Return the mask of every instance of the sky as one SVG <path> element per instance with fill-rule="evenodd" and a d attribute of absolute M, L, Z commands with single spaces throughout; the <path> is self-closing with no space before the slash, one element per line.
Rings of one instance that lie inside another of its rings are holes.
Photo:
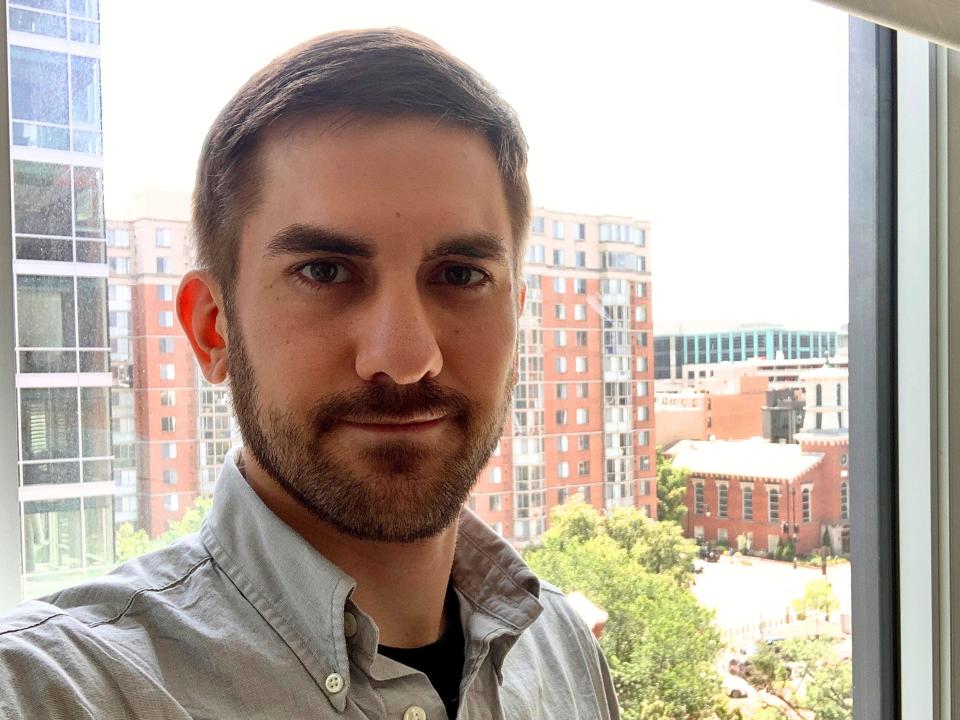
<path fill-rule="evenodd" d="M 490 0 L 483 3 L 271 0 L 267 3 L 242 0 L 101 0 L 103 113 L 106 206 L 108 219 L 126 219 L 129 198 L 147 188 L 190 192 L 201 142 L 215 115 L 252 73 L 293 45 L 325 31 L 396 24 L 432 37 L 481 72 L 517 110 L 530 143 L 530 180 L 535 204 L 552 210 L 629 216 L 651 222 L 654 327 L 764 323 L 836 329 L 848 316 L 847 133 L 847 15 L 808 0 L 594 0 L 589 3 Z"/>

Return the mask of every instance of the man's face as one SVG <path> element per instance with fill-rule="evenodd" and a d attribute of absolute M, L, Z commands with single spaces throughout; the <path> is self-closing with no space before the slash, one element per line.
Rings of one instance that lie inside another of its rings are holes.
<path fill-rule="evenodd" d="M 261 200 L 245 221 L 241 235 L 239 272 L 227 311 L 228 360 L 234 404 L 249 457 L 320 518 L 354 537 L 385 541 L 412 541 L 437 534 L 452 522 L 501 434 L 514 377 L 516 326 L 524 295 L 515 280 L 509 213 L 494 155 L 479 133 L 425 119 L 361 120 L 334 129 L 329 119 L 311 118 L 271 132 L 262 145 Z"/>

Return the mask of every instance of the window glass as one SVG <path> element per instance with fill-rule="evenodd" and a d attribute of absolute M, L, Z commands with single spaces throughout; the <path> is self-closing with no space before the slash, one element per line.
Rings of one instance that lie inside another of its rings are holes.
<path fill-rule="evenodd" d="M 70 166 L 19 160 L 15 160 L 13 164 L 14 172 L 14 223 L 16 233 L 68 236 L 72 235 L 71 208 L 71 171 Z"/>
<path fill-rule="evenodd" d="M 69 110 L 68 79 L 68 62 L 66 54 L 17 46 L 10 47 L 11 109 L 14 120 L 24 120 L 63 125 L 68 124 Z"/>
<path fill-rule="evenodd" d="M 105 278 L 95 278 L 81 277 L 77 279 L 79 335 L 79 346 L 84 347 L 97 347 L 102 348 L 108 346 L 107 333 L 107 282 Z"/>
<path fill-rule="evenodd" d="M 48 460 L 64 458 L 75 458 L 79 456 L 78 416 L 77 411 L 77 388 L 25 388 L 20 390 L 21 430 L 21 456 L 24 461 L 35 460 Z"/>
<path fill-rule="evenodd" d="M 78 167 L 74 169 L 75 185 L 75 224 L 77 237 L 84 237 L 101 238 L 105 237 L 105 226 L 103 210 L 102 170 L 98 168 Z"/>
<path fill-rule="evenodd" d="M 76 346 L 74 295 L 74 281 L 73 277 L 21 275 L 17 277 L 17 304 L 18 338 L 20 347 L 52 348 Z"/>
<path fill-rule="evenodd" d="M 72 124 L 99 129 L 101 125 L 100 72 L 99 59 L 73 55 L 71 59 L 71 95 L 72 99 L 71 112 Z"/>
<path fill-rule="evenodd" d="M 111 454 L 109 387 L 82 387 L 80 391 L 82 432 L 83 438 L 83 457 L 105 457 Z"/>

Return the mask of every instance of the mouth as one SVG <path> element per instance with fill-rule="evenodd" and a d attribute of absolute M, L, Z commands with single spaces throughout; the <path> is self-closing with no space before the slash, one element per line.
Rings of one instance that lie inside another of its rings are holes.
<path fill-rule="evenodd" d="M 343 420 L 342 425 L 370 433 L 390 434 L 422 433 L 438 427 L 445 421 L 446 416 L 424 416 L 386 421 L 382 420 L 371 421 L 361 420 Z"/>

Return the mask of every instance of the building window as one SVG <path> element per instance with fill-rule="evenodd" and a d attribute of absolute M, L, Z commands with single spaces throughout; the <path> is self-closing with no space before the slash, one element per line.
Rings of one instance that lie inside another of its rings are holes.
<path fill-rule="evenodd" d="M 557 444 L 558 452 L 567 452 L 569 445 L 569 439 L 567 435 L 562 435 L 557 438 Z"/>
<path fill-rule="evenodd" d="M 589 415 L 587 408 L 578 408 L 576 411 L 576 424 L 581 425 L 587 424 Z"/>
<path fill-rule="evenodd" d="M 585 295 L 587 292 L 587 283 L 586 279 L 582 278 L 574 278 L 574 290 L 575 294 L 581 295 Z"/>
<path fill-rule="evenodd" d="M 494 484 L 498 484 L 502 483 L 502 467 L 494 467 L 490 469 L 490 482 Z"/>
<path fill-rule="evenodd" d="M 645 405 L 639 405 L 637 408 L 637 420 L 640 422 L 644 422 L 648 420 L 649 416 L 649 408 Z"/>
<path fill-rule="evenodd" d="M 650 445 L 649 437 L 650 434 L 648 430 L 642 430 L 638 432 L 638 446 L 645 447 Z"/>
<path fill-rule="evenodd" d="M 844 452 L 840 454 L 840 464 L 843 468 L 849 465 L 848 453 Z"/>
<path fill-rule="evenodd" d="M 558 478 L 564 479 L 569 477 L 569 462 L 562 462 L 558 464 Z"/>
<path fill-rule="evenodd" d="M 583 356 L 579 356 L 575 358 L 575 371 L 578 373 L 586 372 L 588 366 L 587 361 L 587 357 Z"/>
<path fill-rule="evenodd" d="M 578 304 L 574 306 L 574 319 L 578 321 L 586 320 L 586 305 Z"/>
<path fill-rule="evenodd" d="M 564 226 L 562 221 L 556 220 L 552 222 L 552 237 L 555 239 L 564 239 Z"/>
<path fill-rule="evenodd" d="M 809 488 L 804 488 L 801 493 L 802 511 L 802 522 L 807 523 L 811 521 L 811 492 Z"/>
<path fill-rule="evenodd" d="M 637 332 L 637 342 L 638 346 L 643 347 L 648 347 L 648 335 L 647 331 Z"/>
<path fill-rule="evenodd" d="M 561 277 L 555 277 L 554 280 L 554 291 L 558 294 L 565 294 L 565 278 Z"/>
<path fill-rule="evenodd" d="M 650 456 L 644 455 L 639 457 L 639 469 L 643 471 L 650 471 L 651 466 Z"/>
<path fill-rule="evenodd" d="M 586 346 L 588 342 L 588 336 L 586 331 L 576 331 L 576 346 Z"/>
<path fill-rule="evenodd" d="M 176 484 L 178 481 L 178 472 L 174 469 L 165 469 L 163 472 L 163 480 L 164 484 Z"/>
<path fill-rule="evenodd" d="M 159 352 L 162 354 L 170 354 L 174 352 L 174 337 L 164 337 L 159 339 Z"/>
<path fill-rule="evenodd" d="M 586 251 L 575 251 L 575 266 L 579 268 L 586 268 Z"/>
<path fill-rule="evenodd" d="M 165 302 L 172 301 L 174 295 L 173 290 L 173 286 L 168 284 L 157 285 L 157 300 Z"/>
<path fill-rule="evenodd" d="M 590 450 L 590 435 L 583 434 L 579 436 L 578 442 L 578 446 L 579 450 Z"/>
<path fill-rule="evenodd" d="M 554 342 L 555 346 L 560 347 L 564 347 L 567 345 L 566 338 L 566 331 L 559 330 L 554 332 Z"/>
<path fill-rule="evenodd" d="M 160 248 L 168 248 L 172 247 L 172 234 L 170 228 L 155 228 L 155 247 Z"/>
<path fill-rule="evenodd" d="M 489 496 L 489 511 L 494 512 L 502 510 L 502 495 L 498 494 L 493 494 Z"/>
<path fill-rule="evenodd" d="M 166 406 L 174 406 L 176 403 L 176 394 L 174 390 L 162 390 L 160 395 L 161 405 Z"/>
<path fill-rule="evenodd" d="M 161 380 L 171 380 L 175 379 L 175 365 L 171 363 L 161 363 L 160 366 L 160 376 Z"/>
<path fill-rule="evenodd" d="M 694 497 L 695 515 L 705 515 L 704 486 L 702 482 L 698 482 L 694 484 Z"/>
<path fill-rule="evenodd" d="M 768 514 L 770 522 L 778 522 L 780 517 L 779 509 L 780 493 L 779 489 L 775 488 L 771 488 L 768 492 Z"/>
<path fill-rule="evenodd" d="M 129 247 L 129 231 L 125 229 L 107 229 L 107 247 Z"/>
<path fill-rule="evenodd" d="M 110 257 L 108 260 L 108 265 L 112 273 L 119 275 L 129 274 L 129 259 L 125 257 Z"/>
<path fill-rule="evenodd" d="M 718 485 L 718 518 L 728 518 L 728 487 L 725 483 Z"/>
<path fill-rule="evenodd" d="M 644 397 L 648 396 L 648 389 L 649 383 L 645 381 L 637 382 L 637 395 L 640 397 Z"/>
<path fill-rule="evenodd" d="M 553 249 L 553 266 L 562 266 L 565 264 L 565 260 L 564 251 L 561 249 Z"/>
<path fill-rule="evenodd" d="M 565 305 L 561 304 L 555 304 L 554 307 L 554 313 L 555 319 L 562 320 L 566 320 Z"/>
<path fill-rule="evenodd" d="M 542 264 L 545 260 L 545 249 L 544 245 L 530 244 L 527 249 L 525 258 L 528 263 L 537 263 Z"/>
<path fill-rule="evenodd" d="M 743 518 L 746 520 L 753 520 L 753 488 L 745 485 L 742 489 L 743 511 Z"/>
<path fill-rule="evenodd" d="M 590 473 L 590 462 L 587 460 L 583 460 L 578 462 L 578 475 L 582 477 L 583 476 L 588 476 Z"/>
<path fill-rule="evenodd" d="M 577 383 L 577 399 L 587 399 L 589 396 L 589 383 Z"/>
<path fill-rule="evenodd" d="M 575 223 L 574 228 L 575 235 L 574 237 L 575 241 L 585 241 L 586 237 L 586 225 L 583 223 Z"/>
<path fill-rule="evenodd" d="M 171 271 L 171 258 L 167 257 L 156 257 L 156 272 L 163 274 L 169 274 Z"/>
<path fill-rule="evenodd" d="M 555 387 L 556 399 L 567 399 L 567 385 L 564 383 L 558 383 Z"/>
<path fill-rule="evenodd" d="M 177 459 L 177 447 L 176 443 L 163 443 L 163 459 Z"/>
<path fill-rule="evenodd" d="M 161 419 L 161 430 L 164 432 L 174 432 L 176 428 L 176 420 L 175 416 L 163 416 Z"/>
<path fill-rule="evenodd" d="M 545 233 L 545 220 L 543 216 L 534 216 L 532 220 L 532 233 L 541 235 Z"/>
<path fill-rule="evenodd" d="M 567 425 L 567 410 L 556 410 L 555 415 L 556 425 Z"/>
<path fill-rule="evenodd" d="M 847 482 L 842 482 L 840 486 L 840 507 L 841 519 L 845 521 L 849 519 L 849 486 Z"/>
<path fill-rule="evenodd" d="M 647 310 L 645 306 L 637 306 L 635 309 L 635 321 L 639 323 L 643 323 L 647 321 Z"/>
<path fill-rule="evenodd" d="M 173 494 L 164 496 L 163 501 L 163 507 L 166 512 L 175 512 L 179 510 L 179 495 Z"/>
<path fill-rule="evenodd" d="M 172 328 L 174 325 L 174 313 L 171 311 L 161 311 L 158 315 L 158 323 L 160 327 L 168 328 Z"/>
<path fill-rule="evenodd" d="M 565 356 L 555 357 L 555 369 L 557 373 L 565 373 L 567 370 L 567 360 Z"/>

